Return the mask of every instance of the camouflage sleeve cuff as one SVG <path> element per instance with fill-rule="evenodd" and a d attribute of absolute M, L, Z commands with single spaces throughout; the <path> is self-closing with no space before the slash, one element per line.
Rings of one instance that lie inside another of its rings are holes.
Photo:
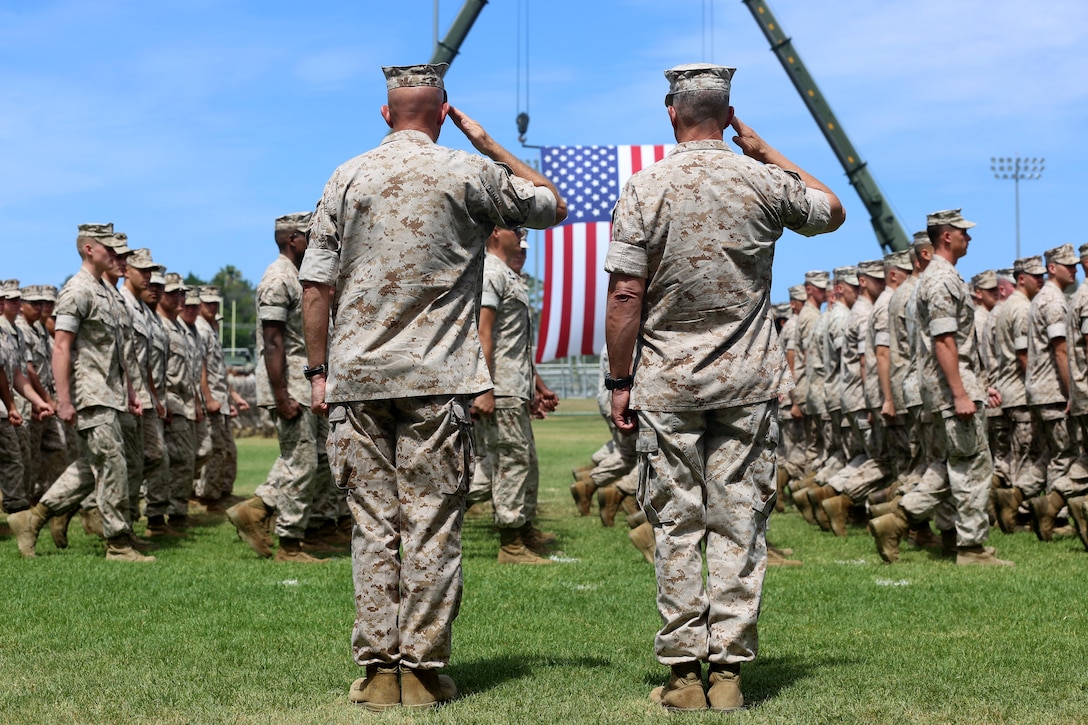
<path fill-rule="evenodd" d="M 500 300 L 498 295 L 493 292 L 485 290 L 482 294 L 480 303 L 481 307 L 486 307 L 494 309 L 498 309 Z"/>
<path fill-rule="evenodd" d="M 263 321 L 282 322 L 286 322 L 288 318 L 288 310 L 283 307 L 275 305 L 258 305 L 257 309 L 258 319 Z"/>
<path fill-rule="evenodd" d="M 338 251 L 316 248 L 309 248 L 306 253 L 299 272 L 299 281 L 310 282 L 335 287 L 339 274 L 339 265 L 340 259 Z"/>
<path fill-rule="evenodd" d="M 881 332 L 874 335 L 874 347 L 886 347 L 890 348 L 891 342 L 891 337 L 889 332 Z"/>
<path fill-rule="evenodd" d="M 1013 342 L 1013 346 L 1016 351 L 1026 351 L 1028 347 L 1028 338 L 1025 336 L 1020 336 L 1015 338 Z"/>
<path fill-rule="evenodd" d="M 816 189 L 806 188 L 805 195 L 809 204 L 808 216 L 804 224 L 793 231 L 805 236 L 814 236 L 825 232 L 831 220 L 830 200 L 825 192 Z"/>
<path fill-rule="evenodd" d="M 70 315 L 57 315 L 55 326 L 55 330 L 60 330 L 74 334 L 78 332 L 80 325 L 80 318 Z"/>
<path fill-rule="evenodd" d="M 557 199 L 549 188 L 542 186 L 534 187 L 527 216 L 523 223 L 524 226 L 535 229 L 544 229 L 556 224 Z"/>
<path fill-rule="evenodd" d="M 1085 317 L 1081 323 L 1080 330 L 1083 335 L 1088 335 L 1088 317 Z"/>
<path fill-rule="evenodd" d="M 940 335 L 955 333 L 958 328 L 957 319 L 949 317 L 947 318 L 937 318 L 930 321 L 929 328 L 929 333 L 932 338 Z"/>
<path fill-rule="evenodd" d="M 831 344 L 833 348 L 837 350 L 841 350 L 844 346 L 845 338 L 841 336 L 831 339 Z"/>
<path fill-rule="evenodd" d="M 645 279 L 648 273 L 647 253 L 644 249 L 627 243 L 614 241 L 609 245 L 605 263 L 605 271 L 611 273 L 615 272 L 628 275 L 633 277 Z"/>
<path fill-rule="evenodd" d="M 1048 338 L 1050 340 L 1067 337 L 1067 329 L 1064 322 L 1059 322 L 1046 326 Z"/>
<path fill-rule="evenodd" d="M 859 355 L 863 355 L 866 354 L 866 345 L 865 341 L 859 341 L 857 345 L 857 350 Z"/>

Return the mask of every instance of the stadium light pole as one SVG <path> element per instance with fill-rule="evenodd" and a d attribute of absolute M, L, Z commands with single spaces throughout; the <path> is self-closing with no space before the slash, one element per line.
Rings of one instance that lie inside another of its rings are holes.
<path fill-rule="evenodd" d="M 1016 258 L 1020 259 L 1020 225 L 1019 202 L 1019 180 L 1030 180 L 1040 178 L 1045 168 L 1045 158 L 1022 158 L 1018 156 L 1012 157 L 991 157 L 991 169 L 996 179 L 1010 179 L 1014 180 L 1015 198 L 1016 245 Z"/>

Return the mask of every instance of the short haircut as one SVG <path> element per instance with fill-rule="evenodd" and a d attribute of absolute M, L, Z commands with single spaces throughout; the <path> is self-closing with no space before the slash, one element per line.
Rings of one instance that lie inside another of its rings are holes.
<path fill-rule="evenodd" d="M 688 123 L 694 124 L 713 119 L 723 123 L 727 120 L 730 101 L 729 91 L 709 89 L 679 93 L 673 96 L 672 105 L 679 117 Z"/>

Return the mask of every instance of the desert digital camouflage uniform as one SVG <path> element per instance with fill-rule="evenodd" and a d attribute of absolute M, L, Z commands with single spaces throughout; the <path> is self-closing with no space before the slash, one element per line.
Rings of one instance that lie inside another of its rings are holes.
<path fill-rule="evenodd" d="M 842 385 L 842 349 L 845 339 L 845 326 L 850 310 L 842 300 L 837 300 L 826 312 L 826 325 L 817 328 L 822 332 L 823 359 L 825 370 L 823 389 L 825 406 L 827 413 L 823 428 L 828 454 L 820 470 L 816 472 L 815 481 L 819 484 L 825 484 L 848 463 L 841 393 Z"/>
<path fill-rule="evenodd" d="M 809 359 L 819 357 L 813 348 L 813 331 L 820 317 L 819 307 L 806 301 L 796 318 L 795 348 L 797 355 L 795 362 L 796 374 L 793 398 L 802 410 L 806 443 L 805 458 L 803 473 L 813 470 L 819 458 L 819 422 L 822 409 L 821 391 L 814 390 L 814 386 L 821 385 L 816 383 L 821 371 L 815 369 L 819 362 Z"/>
<path fill-rule="evenodd" d="M 1053 280 L 1047 280 L 1032 300 L 1028 320 L 1028 369 L 1026 377 L 1027 398 L 1035 416 L 1041 421 L 1044 449 L 1048 455 L 1045 493 L 1056 492 L 1066 497 L 1080 487 L 1068 477 L 1072 464 L 1077 455 L 1077 440 L 1067 412 L 1068 397 L 1063 391 L 1052 347 L 1054 340 L 1067 339 L 1072 326 L 1069 306 L 1065 295 Z"/>
<path fill-rule="evenodd" d="M 158 516 L 166 515 L 171 489 L 171 472 L 166 435 L 166 423 L 153 406 L 145 421 L 144 471 L 145 475 L 145 513 L 155 510 Z M 166 326 L 167 320 L 158 314 L 146 303 L 141 300 L 141 308 L 149 333 L 148 362 L 149 382 L 153 384 L 159 404 L 169 413 L 167 402 L 168 361 L 170 346 L 170 338 Z"/>
<path fill-rule="evenodd" d="M 960 548 L 981 546 L 988 534 L 989 522 L 985 511 L 993 468 L 987 441 L 985 424 L 986 378 L 979 359 L 974 322 L 974 308 L 969 289 L 953 265 L 936 253 L 917 283 L 917 333 L 920 367 L 920 386 L 924 408 L 933 416 L 936 428 L 934 452 L 922 481 L 902 498 L 900 506 L 917 522 L 934 514 L 941 503 L 950 499 L 956 506 L 955 524 L 957 544 Z M 953 396 L 934 352 L 934 338 L 945 334 L 952 334 L 958 350 L 958 368 L 965 392 L 977 407 L 975 415 L 966 421 L 954 415 Z"/>
<path fill-rule="evenodd" d="M 3 509 L 8 515 L 29 508 L 28 493 L 24 485 L 24 464 L 16 426 L 12 425 L 8 417 L 8 410 L 4 403 L 0 400 L 0 493 L 3 499 Z M 17 364 L 18 356 L 13 339 L 0 331 L 0 363 L 8 380 L 9 392 L 14 398 L 15 394 L 12 382 Z"/>
<path fill-rule="evenodd" d="M 1070 372 L 1072 396 L 1070 413 L 1075 429 L 1075 434 L 1080 444 L 1077 457 L 1070 468 L 1070 477 L 1075 480 L 1088 479 L 1088 350 L 1088 283 L 1082 282 L 1070 300 L 1071 322 L 1069 344 Z M 1088 511 L 1082 491 L 1078 491 L 1067 502 L 1082 542 L 1088 549 Z M 1082 260 L 1088 257 L 1088 246 L 1082 245 L 1079 251 Z"/>
<path fill-rule="evenodd" d="M 889 366 L 889 385 L 892 395 L 892 403 L 896 416 L 892 421 L 882 417 L 881 411 L 884 404 L 884 393 L 877 380 L 877 405 L 874 416 L 880 418 L 885 431 L 884 453 L 891 475 L 897 479 L 903 476 L 908 476 L 914 462 L 910 441 L 911 428 L 907 411 L 902 405 L 902 392 L 896 393 L 897 375 L 903 369 L 903 361 L 897 358 L 899 351 L 900 320 L 896 318 L 907 297 L 899 297 L 900 305 L 892 305 L 897 293 L 913 277 L 907 276 L 894 291 L 887 286 L 874 307 L 874 313 L 870 320 L 870 334 L 875 366 L 877 348 L 888 348 Z"/>
<path fill-rule="evenodd" d="M 127 388 L 124 366 L 123 320 L 118 316 L 113 292 L 105 280 L 98 280 L 83 267 L 62 288 L 55 308 L 56 330 L 74 333 L 71 356 L 71 398 L 76 411 L 82 454 L 50 487 L 40 502 L 54 514 L 64 514 L 74 509 L 91 492 L 102 517 L 104 534 L 107 539 L 132 531 L 128 518 L 128 475 L 120 416 L 127 411 Z"/>
<path fill-rule="evenodd" d="M 334 288 L 326 395 L 331 423 L 328 452 L 355 521 L 352 563 L 357 600 L 352 652 L 357 665 L 399 663 L 410 668 L 435 669 L 448 663 L 452 625 L 461 601 L 461 527 L 465 492 L 472 475 L 472 442 L 468 400 L 492 386 L 474 324 L 486 240 L 494 226 L 543 228 L 556 222 L 556 197 L 488 159 L 436 145 L 423 131 L 403 130 L 390 133 L 378 147 L 344 163 L 334 172 L 314 215 L 300 280 Z"/>
<path fill-rule="evenodd" d="M 21 480 L 18 484 L 22 491 L 21 499 L 28 499 L 31 492 L 30 482 L 33 460 L 31 449 L 33 441 L 31 430 L 34 423 L 31 403 L 17 393 L 14 398 L 16 407 L 23 419 L 22 425 L 14 428 L 17 441 L 16 452 L 21 461 Z M 14 376 L 17 370 L 29 383 L 29 373 L 28 364 L 31 358 L 24 332 L 0 311 L 0 336 L 6 337 L 11 350 L 10 355 L 10 369 L 8 373 L 9 384 L 14 386 L 15 381 Z M 14 299 L 21 295 L 18 280 L 9 280 L 4 283 L 4 297 Z M 0 298 L 0 305 L 4 305 L 4 300 Z"/>
<path fill-rule="evenodd" d="M 736 665 L 756 657 L 758 616 L 766 564 L 766 524 L 774 504 L 778 395 L 790 391 L 786 364 L 769 311 L 769 291 L 775 243 L 785 227 L 810 236 L 826 230 L 832 217 L 827 195 L 807 188 L 794 174 L 734 153 L 722 140 L 680 142 L 664 159 L 630 177 L 613 211 L 613 230 L 605 270 L 646 280 L 629 408 L 638 413 L 639 503 L 656 532 L 657 605 L 664 624 L 655 639 L 655 655 L 660 663 L 672 666 L 699 659 L 717 665 Z M 708 583 L 703 581 L 704 544 Z M 710 213 L 718 222 L 702 223 Z"/>
<path fill-rule="evenodd" d="M 187 327 L 181 319 L 171 320 L 160 313 L 160 319 L 167 335 L 166 378 L 164 403 L 170 416 L 164 426 L 168 466 L 166 501 L 146 501 L 145 512 L 148 517 L 169 515 L 172 522 L 175 517 L 186 517 L 188 510 L 188 502 L 194 478 L 196 448 L 195 431 L 199 394 L 194 383 L 195 377 L 192 370 L 194 356 Z M 172 273 L 167 278 L 167 290 L 173 285 L 181 285 L 180 277 Z"/>
<path fill-rule="evenodd" d="M 535 519 L 539 484 L 539 475 L 529 407 L 534 395 L 534 370 L 532 362 L 533 341 L 528 292 L 521 277 L 496 255 L 485 254 L 483 286 L 480 305 L 495 310 L 495 318 L 492 329 L 494 369 L 492 375 L 495 408 L 493 416 L 481 416 L 475 424 L 482 429 L 489 461 L 491 496 L 495 525 L 500 528 L 520 528 Z"/>
<path fill-rule="evenodd" d="M 220 406 L 218 412 L 207 414 L 212 450 L 194 491 L 197 496 L 206 499 L 219 499 L 231 492 L 237 469 L 237 452 L 230 427 L 231 402 L 224 353 L 218 331 L 201 315 L 195 323 L 203 354 L 207 385 L 214 399 Z"/>
<path fill-rule="evenodd" d="M 793 418 L 792 413 L 793 400 L 800 400 L 796 385 L 797 375 L 791 374 L 795 386 L 779 409 L 780 429 L 779 453 L 777 458 L 779 468 L 784 469 L 791 479 L 801 478 L 804 473 L 806 446 L 803 418 Z M 793 352 L 795 369 L 803 376 L 804 364 L 798 341 L 797 317 L 791 313 L 787 303 L 784 312 L 789 315 L 779 331 L 780 346 L 786 353 Z"/>
<path fill-rule="evenodd" d="M 994 315 L 994 341 L 993 352 L 997 374 L 993 383 L 1001 395 L 1003 412 L 1009 426 L 1009 448 L 1001 467 L 1005 474 L 1005 484 L 1020 489 L 1027 499 L 1041 493 L 1045 483 L 1045 475 L 1039 475 L 1034 466 L 1035 458 L 1033 436 L 1034 425 L 1027 399 L 1025 380 L 1026 371 L 1020 365 L 1017 353 L 1026 352 L 1028 347 L 1028 320 L 1031 303 L 1022 290 L 1016 290 L 997 309 Z"/>
<path fill-rule="evenodd" d="M 24 482 L 28 495 L 38 500 L 52 481 L 45 478 L 46 459 L 56 456 L 62 439 L 57 420 L 53 417 L 40 421 L 33 419 L 31 404 L 24 398 L 18 398 L 19 408 L 25 424 L 30 427 L 30 441 L 28 465 L 24 469 Z M 28 361 L 35 371 L 43 389 L 52 400 L 55 395 L 51 366 L 51 341 L 46 331 L 31 323 L 20 313 L 16 320 L 16 325 L 27 345 Z M 34 285 L 22 289 L 24 303 L 41 302 L 40 286 Z"/>
<path fill-rule="evenodd" d="M 865 461 L 873 458 L 871 447 L 871 430 L 863 381 L 864 331 L 872 310 L 872 304 L 859 289 L 856 300 L 849 310 L 842 329 L 842 341 L 839 349 L 840 357 L 840 380 L 839 387 L 840 407 L 843 423 L 843 445 L 846 465 L 827 480 L 828 484 L 841 494 L 845 485 Z"/>
<path fill-rule="evenodd" d="M 187 334 L 190 358 L 190 370 L 193 375 L 193 384 L 196 391 L 196 404 L 198 412 L 193 431 L 194 449 L 193 478 L 188 488 L 188 496 L 194 495 L 193 490 L 203 473 L 204 466 L 211 456 L 213 448 L 210 425 L 202 388 L 205 364 L 204 351 L 195 321 L 191 324 L 179 314 L 178 319 Z M 196 287 L 186 289 L 185 308 L 199 307 L 199 295 Z M 180 509 L 180 500 L 173 505 Z M 185 511 L 189 507 L 186 500 Z M 200 319 L 198 312 L 195 320 Z"/>
<path fill-rule="evenodd" d="M 280 456 L 266 480 L 254 493 L 268 508 L 277 510 L 275 532 L 280 538 L 303 539 L 316 509 L 335 487 L 326 447 L 329 429 L 328 420 L 313 413 L 309 408 L 310 386 L 303 374 L 307 362 L 302 323 L 302 286 L 298 277 L 299 271 L 286 255 L 280 254 L 264 273 L 256 288 L 257 319 L 262 322 L 282 323 L 286 361 L 285 372 L 288 395 L 300 405 L 300 414 L 290 421 L 277 413 L 276 402 L 267 372 L 263 334 L 257 334 L 257 405 L 269 411 L 275 423 L 279 441 Z"/>
<path fill-rule="evenodd" d="M 830 307 L 823 312 L 817 311 L 817 316 L 812 323 L 807 337 L 805 362 L 809 388 L 807 398 L 807 413 L 813 417 L 812 427 L 815 431 L 812 455 L 809 456 L 809 473 L 816 473 L 823 467 L 831 453 L 834 440 L 828 437 L 832 430 L 831 417 L 826 405 L 825 381 L 827 376 L 827 359 L 824 341 L 830 316 Z"/>

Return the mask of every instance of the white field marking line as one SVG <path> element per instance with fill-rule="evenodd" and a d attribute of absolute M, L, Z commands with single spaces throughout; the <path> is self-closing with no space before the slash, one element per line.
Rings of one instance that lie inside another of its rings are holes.
<path fill-rule="evenodd" d="M 878 586 L 882 586 L 901 587 L 910 585 L 910 581 L 903 579 L 897 580 L 878 578 L 873 581 Z"/>
<path fill-rule="evenodd" d="M 295 579 L 287 579 L 278 583 L 284 586 L 295 586 L 299 585 L 299 580 Z"/>

